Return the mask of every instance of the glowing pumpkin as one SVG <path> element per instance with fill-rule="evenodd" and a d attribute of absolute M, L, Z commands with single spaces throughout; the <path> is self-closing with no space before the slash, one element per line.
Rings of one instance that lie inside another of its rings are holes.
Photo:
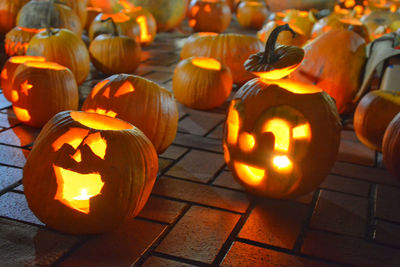
<path fill-rule="evenodd" d="M 204 32 L 215 32 L 219 33 L 224 32 L 229 25 L 231 20 L 231 11 L 229 5 L 223 0 L 196 0 L 192 1 L 189 7 L 189 26 L 195 30 L 193 31 Z"/>
<path fill-rule="evenodd" d="M 264 3 L 263 2 L 253 1 L 243 1 L 245 2 L 240 2 L 239 6 L 237 8 L 236 14 L 239 24 L 243 27 L 247 28 L 260 29 L 263 25 L 264 21 L 268 18 L 269 13 Z"/>
<path fill-rule="evenodd" d="M 4 43 L 5 51 L 8 56 L 21 56 L 25 55 L 27 50 L 28 44 L 32 37 L 36 34 L 42 30 L 43 29 L 25 28 L 16 26 L 12 30 L 7 33 L 5 39 Z"/>
<path fill-rule="evenodd" d="M 274 80 L 263 78 L 268 76 L 257 71 L 258 78 L 252 80 L 243 85 L 233 98 L 227 116 L 223 141 L 224 154 L 226 162 L 236 180 L 250 192 L 262 196 L 277 198 L 291 198 L 308 193 L 316 189 L 329 172 L 336 158 L 339 146 L 341 125 L 339 116 L 333 100 L 324 92 L 316 86 L 308 85 L 285 79 Z M 265 56 L 258 55 L 259 61 L 259 69 L 265 69 L 265 74 L 270 71 L 282 69 L 283 75 L 274 74 L 272 77 L 286 76 L 290 65 L 297 66 L 302 58 L 289 59 L 298 48 L 291 47 L 281 48 L 274 54 L 276 38 L 280 31 L 288 29 L 280 27 L 270 35 L 275 39 L 269 39 Z M 249 62 L 252 69 L 255 65 L 254 58 Z M 282 66 L 278 61 L 283 61 Z"/>
<path fill-rule="evenodd" d="M 136 216 L 144 206 L 149 196 L 155 180 L 158 168 L 158 162 L 157 155 L 151 143 L 141 131 L 132 125 L 121 120 L 98 114 L 74 111 L 66 111 L 57 114 L 47 123 L 36 140 L 27 160 L 23 173 L 24 192 L 30 208 L 40 220 L 50 227 L 66 233 L 77 234 L 91 234 L 109 231 L 123 222 Z"/>
<path fill-rule="evenodd" d="M 43 62 L 31 61 L 23 64 L 18 67 L 15 72 L 12 84 L 11 97 L 11 101 L 13 105 L 13 109 L 18 119 L 28 125 L 35 127 L 41 127 L 53 116 L 59 112 L 66 110 L 77 110 L 79 98 L 77 84 L 72 73 L 68 68 L 52 62 Z"/>
<path fill-rule="evenodd" d="M 172 94 L 152 81 L 134 75 L 118 74 L 99 82 L 92 90 L 91 94 L 87 97 L 81 109 L 90 112 L 94 112 L 125 120 L 131 123 L 140 129 L 150 139 L 158 153 L 161 153 L 171 144 L 175 137 L 178 125 L 178 112 L 176 104 Z"/>
<path fill-rule="evenodd" d="M 173 87 L 174 95 L 179 102 L 189 107 L 197 109 L 209 109 L 217 107 L 223 104 L 229 96 L 232 89 L 232 76 L 229 69 L 218 61 L 212 58 L 193 57 L 182 60 L 175 69 L 173 77 Z"/>
<path fill-rule="evenodd" d="M 139 25 L 140 29 L 140 44 L 143 45 L 147 45 L 153 42 L 157 32 L 157 26 L 156 21 L 153 15 L 146 9 L 142 7 L 133 7 L 125 9 L 124 8 L 123 12 L 133 19 Z"/>
<path fill-rule="evenodd" d="M 8 59 L 3 68 L 0 75 L 0 78 L 2 90 L 4 95 L 7 100 L 11 101 L 12 83 L 15 71 L 19 65 L 29 61 L 38 61 L 43 62 L 47 60 L 43 57 L 35 56 L 15 56 Z"/>

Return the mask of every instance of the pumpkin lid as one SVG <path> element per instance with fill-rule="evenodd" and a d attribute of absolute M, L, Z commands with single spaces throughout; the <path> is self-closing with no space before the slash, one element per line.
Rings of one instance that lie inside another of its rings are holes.
<path fill-rule="evenodd" d="M 281 31 L 291 31 L 294 37 L 296 34 L 294 30 L 290 28 L 288 24 L 285 24 L 277 27 L 272 31 L 266 43 L 265 50 L 252 55 L 248 58 L 244 64 L 245 69 L 253 73 L 261 78 L 270 79 L 280 79 L 290 74 L 302 61 L 304 57 L 304 51 L 302 48 L 295 46 L 280 45 L 276 46 L 277 37 Z"/>

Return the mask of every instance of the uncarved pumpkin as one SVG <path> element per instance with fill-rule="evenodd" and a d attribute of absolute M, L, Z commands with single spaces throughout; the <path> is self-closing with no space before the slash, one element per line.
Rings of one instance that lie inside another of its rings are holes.
<path fill-rule="evenodd" d="M 384 135 L 382 148 L 384 164 L 389 171 L 396 177 L 400 179 L 400 113 L 398 113 L 392 120 L 387 127 Z"/>
<path fill-rule="evenodd" d="M 66 111 L 57 114 L 46 124 L 36 140 L 30 153 L 23 171 L 23 179 L 24 191 L 29 207 L 39 219 L 49 227 L 69 234 L 92 234 L 110 231 L 122 223 L 131 219 L 139 213 L 144 206 L 149 196 L 156 178 L 158 167 L 157 155 L 151 143 L 141 131 L 129 123 L 103 115 L 74 111 Z"/>
<path fill-rule="evenodd" d="M 0 33 L 4 34 L 6 33 L 13 28 L 16 24 L 16 18 L 19 11 L 29 0 L 4 0 L 0 1 Z"/>

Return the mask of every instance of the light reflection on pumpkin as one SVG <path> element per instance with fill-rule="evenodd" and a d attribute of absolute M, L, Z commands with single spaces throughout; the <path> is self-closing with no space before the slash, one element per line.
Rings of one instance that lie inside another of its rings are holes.
<path fill-rule="evenodd" d="M 212 58 L 202 57 L 197 57 L 192 59 L 192 64 L 196 66 L 204 69 L 217 70 L 221 70 L 221 63 L 217 60 Z"/>

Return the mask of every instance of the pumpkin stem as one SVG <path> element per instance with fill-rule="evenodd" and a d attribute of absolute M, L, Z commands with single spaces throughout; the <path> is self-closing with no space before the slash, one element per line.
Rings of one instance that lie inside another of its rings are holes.
<path fill-rule="evenodd" d="M 51 1 L 48 1 L 47 17 L 47 21 L 45 26 L 48 36 L 52 36 L 53 34 L 53 32 L 51 28 L 51 20 L 52 14 L 51 9 L 54 9 L 54 0 L 50 0 Z"/>
<path fill-rule="evenodd" d="M 296 36 L 296 32 L 292 29 L 290 28 L 288 24 L 284 24 L 286 25 L 281 25 L 275 28 L 271 33 L 266 43 L 264 54 L 261 60 L 262 65 L 263 64 L 273 64 L 277 61 L 278 61 L 280 56 L 276 54 L 275 53 L 275 48 L 277 39 L 279 35 L 282 31 L 290 31 L 294 37 Z"/>
<path fill-rule="evenodd" d="M 113 31 L 112 32 L 112 36 L 119 36 L 118 30 L 117 26 L 112 18 L 113 17 L 110 17 L 108 18 L 100 21 L 102 22 L 105 23 L 103 22 L 111 21 Z"/>

